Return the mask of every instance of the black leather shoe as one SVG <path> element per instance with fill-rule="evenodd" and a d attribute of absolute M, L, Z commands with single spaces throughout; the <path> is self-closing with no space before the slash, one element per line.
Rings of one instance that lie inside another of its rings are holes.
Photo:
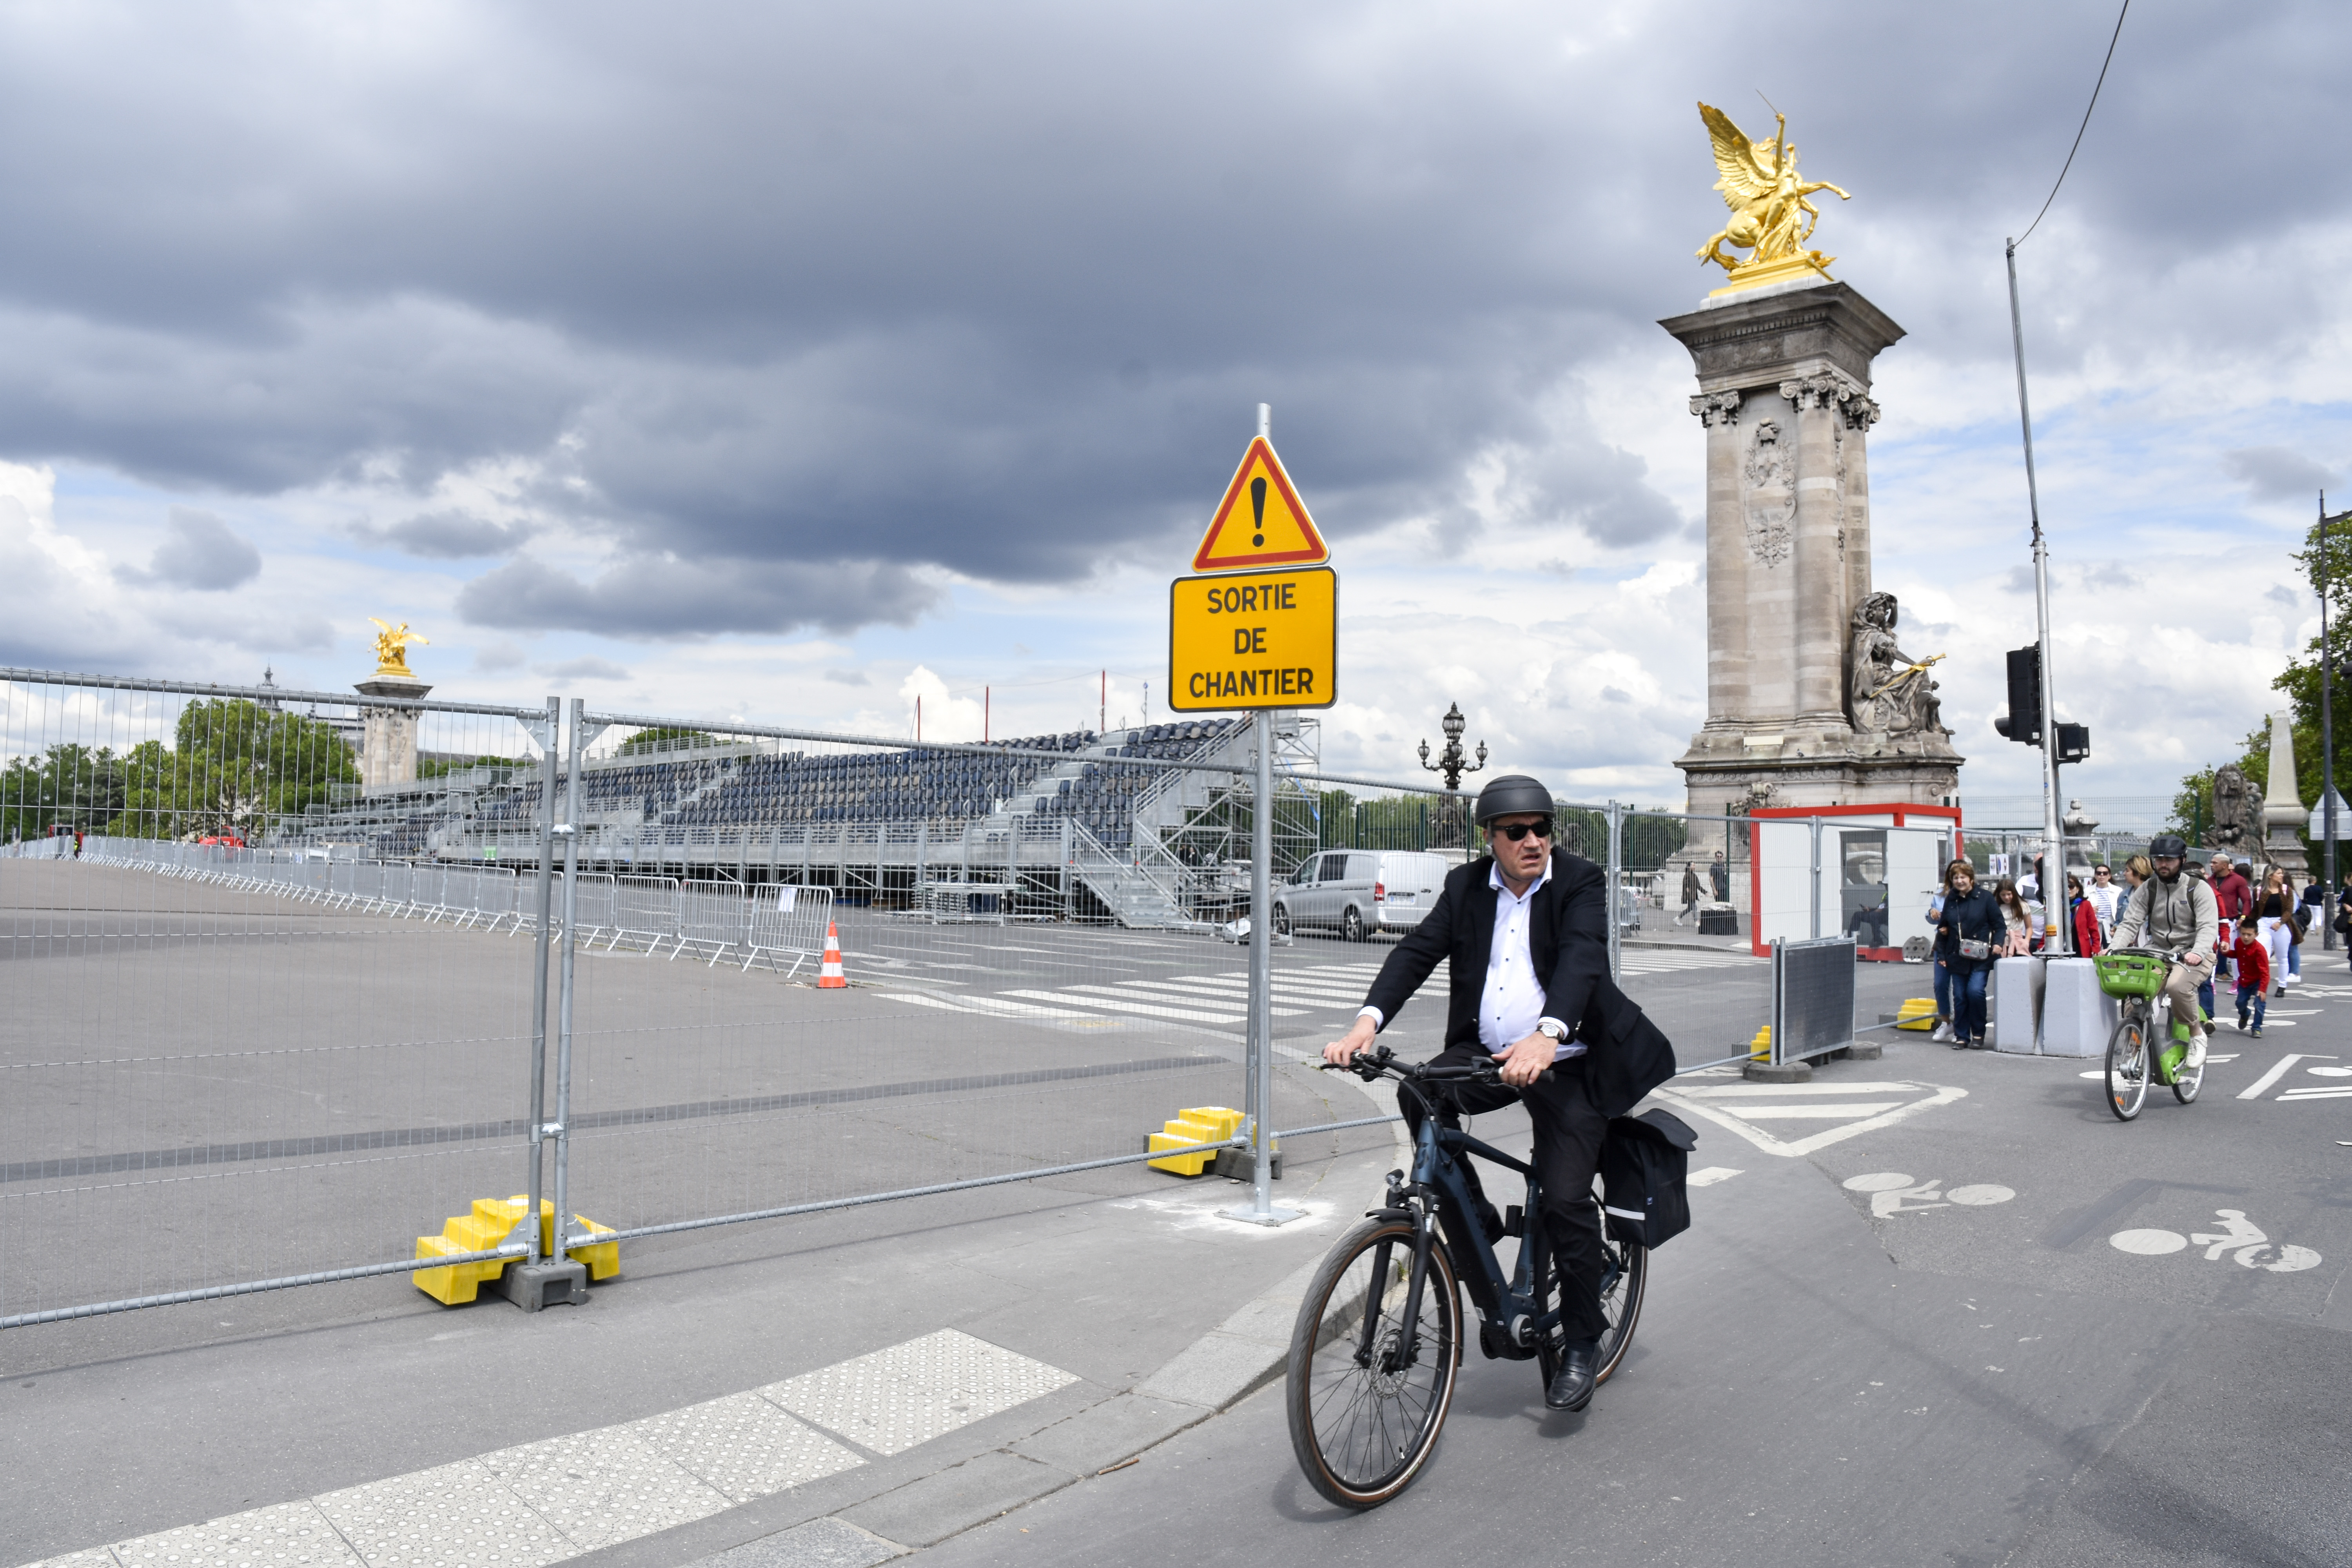
<path fill-rule="evenodd" d="M 1546 1403 L 1551 1409 L 1573 1412 L 1581 1410 L 1587 1405 L 1594 1391 L 1598 1354 L 1597 1342 L 1588 1340 L 1570 1343 L 1565 1348 L 1563 1363 L 1546 1393 Z"/>

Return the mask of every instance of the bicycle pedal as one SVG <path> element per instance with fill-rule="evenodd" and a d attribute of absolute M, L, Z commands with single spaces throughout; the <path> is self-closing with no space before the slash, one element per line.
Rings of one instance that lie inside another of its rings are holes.
<path fill-rule="evenodd" d="M 1525 1236 L 1525 1218 L 1522 1205 L 1510 1205 L 1506 1209 L 1500 1230 L 1503 1236 L 1517 1238 Z"/>

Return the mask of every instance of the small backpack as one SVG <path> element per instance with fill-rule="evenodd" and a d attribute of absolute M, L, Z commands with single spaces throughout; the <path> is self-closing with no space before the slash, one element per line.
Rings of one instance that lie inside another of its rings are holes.
<path fill-rule="evenodd" d="M 1665 1110 L 1654 1109 L 1637 1116 L 1612 1118 L 1600 1159 L 1605 1225 L 1611 1238 L 1654 1248 L 1688 1227 L 1690 1216 L 1685 1184 L 1689 1152 L 1696 1147 L 1696 1136 L 1687 1125 Z"/>

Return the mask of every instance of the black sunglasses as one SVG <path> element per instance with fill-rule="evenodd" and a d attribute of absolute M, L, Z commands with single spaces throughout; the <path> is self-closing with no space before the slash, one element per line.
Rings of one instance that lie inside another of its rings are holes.
<path fill-rule="evenodd" d="M 1550 839 L 1554 833 L 1554 821 L 1548 816 L 1532 823 L 1519 823 L 1507 826 L 1493 825 L 1490 831 L 1503 835 L 1515 843 L 1520 842 L 1530 834 L 1544 839 Z"/>

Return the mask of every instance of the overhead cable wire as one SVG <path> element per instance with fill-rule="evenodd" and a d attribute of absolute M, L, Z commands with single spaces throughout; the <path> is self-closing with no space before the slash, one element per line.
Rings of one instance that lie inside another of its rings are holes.
<path fill-rule="evenodd" d="M 2128 8 L 2129 0 L 2124 0 L 2101 70 L 2074 142 L 2052 191 L 2033 221 L 2013 245 L 2021 245 L 2029 237 L 2049 209 L 2064 180 L 2085 133 L 2114 54 Z"/>

